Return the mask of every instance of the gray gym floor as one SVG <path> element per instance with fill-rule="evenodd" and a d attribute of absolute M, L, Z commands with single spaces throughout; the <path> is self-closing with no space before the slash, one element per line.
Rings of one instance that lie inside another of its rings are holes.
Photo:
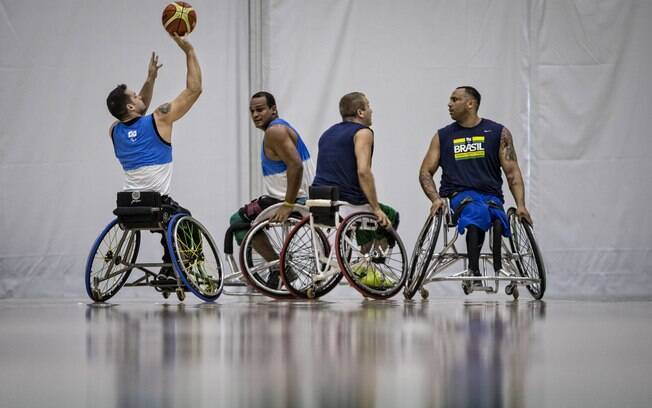
<path fill-rule="evenodd" d="M 455 407 L 649 407 L 652 403 L 652 301 L 614 301 L 547 299 L 533 302 L 525 292 L 517 302 L 504 295 L 476 294 L 407 302 L 400 297 L 391 301 L 366 301 L 348 287 L 340 289 L 316 302 L 274 301 L 258 296 L 221 296 L 215 304 L 198 303 L 190 293 L 184 304 L 156 297 L 135 300 L 118 295 L 107 304 L 93 304 L 87 300 L 0 300 L 0 407 Z"/>

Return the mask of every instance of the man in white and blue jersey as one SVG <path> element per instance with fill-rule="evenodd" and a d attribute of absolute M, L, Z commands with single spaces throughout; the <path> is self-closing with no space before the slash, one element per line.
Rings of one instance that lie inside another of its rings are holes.
<path fill-rule="evenodd" d="M 263 195 L 246 204 L 230 217 L 230 223 L 250 223 L 266 208 L 278 203 L 283 203 L 271 217 L 270 221 L 276 223 L 282 223 L 286 221 L 292 212 L 296 202 L 305 202 L 308 194 L 308 189 L 314 175 L 314 166 L 309 152 L 298 131 L 289 123 L 279 117 L 275 99 L 270 92 L 261 91 L 254 94 L 250 100 L 250 114 L 255 127 L 264 131 L 263 140 L 261 146 L 261 167 L 263 178 Z M 261 237 L 254 237 L 253 246 L 268 261 L 277 260 L 278 256 L 261 233 Z M 233 233 L 239 245 L 247 232 L 240 230 Z M 270 286 L 276 286 L 278 281 L 278 274 L 273 274 L 270 278 Z"/>
<path fill-rule="evenodd" d="M 447 197 L 455 214 L 458 231 L 463 235 L 466 229 L 466 236 L 470 274 L 479 276 L 479 258 L 486 231 L 493 226 L 493 267 L 497 272 L 502 268 L 501 247 L 501 235 L 510 236 L 509 224 L 503 206 L 503 201 L 501 167 L 506 175 L 509 187 L 517 206 L 516 212 L 518 217 L 532 224 L 530 215 L 525 204 L 525 192 L 523 178 L 518 164 L 511 133 L 507 128 L 500 124 L 478 116 L 478 109 L 482 98 L 475 88 L 468 86 L 457 87 L 452 93 L 448 105 L 449 114 L 455 122 L 437 131 L 432 140 L 428 151 L 422 163 L 419 178 L 423 191 L 432 202 L 431 213 L 436 213 L 444 206 L 443 197 Z M 442 168 L 441 186 L 438 193 L 433 177 L 439 167 Z M 472 283 L 476 286 L 481 286 L 482 282 L 478 280 Z"/>
<path fill-rule="evenodd" d="M 152 114 L 145 115 L 152 99 L 153 89 L 157 74 L 162 65 L 158 65 L 158 56 L 153 52 L 149 62 L 147 79 L 138 94 L 123 84 L 112 90 L 107 98 L 107 107 L 111 114 L 118 120 L 111 125 L 110 132 L 115 154 L 125 173 L 124 191 L 156 191 L 162 195 L 163 203 L 174 207 L 177 212 L 188 212 L 172 199 L 169 195 L 173 167 L 172 146 L 172 131 L 173 123 L 185 115 L 197 100 L 202 91 L 202 80 L 200 67 L 193 46 L 185 39 L 175 35 L 171 37 L 185 54 L 187 66 L 186 87 L 175 99 L 158 107 Z M 171 262 L 165 239 L 160 240 L 165 251 L 163 260 L 166 264 Z M 172 276 L 172 268 L 166 267 L 161 270 L 162 274 Z"/>

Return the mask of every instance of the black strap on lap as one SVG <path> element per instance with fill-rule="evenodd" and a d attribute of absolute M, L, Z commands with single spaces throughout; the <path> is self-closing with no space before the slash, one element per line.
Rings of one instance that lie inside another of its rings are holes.
<path fill-rule="evenodd" d="M 250 223 L 242 222 L 238 222 L 230 225 L 225 234 L 224 243 L 224 254 L 233 254 L 233 249 L 234 233 L 238 231 L 246 230 L 250 229 L 251 225 Z"/>
<path fill-rule="evenodd" d="M 455 225 L 457 225 L 460 216 L 464 208 L 474 200 L 470 197 L 465 197 L 460 203 L 453 211 L 453 215 L 452 222 Z"/>

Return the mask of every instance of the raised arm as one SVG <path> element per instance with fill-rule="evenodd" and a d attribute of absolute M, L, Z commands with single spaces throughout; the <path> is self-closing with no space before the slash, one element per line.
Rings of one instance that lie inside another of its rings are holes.
<path fill-rule="evenodd" d="M 163 66 L 158 64 L 158 55 L 152 52 L 148 66 L 148 74 L 146 80 L 141 88 L 139 95 L 141 96 L 142 100 L 146 107 L 146 111 L 148 109 L 152 99 L 154 84 L 157 77 L 157 71 Z"/>
<path fill-rule="evenodd" d="M 532 225 L 532 220 L 525 204 L 525 189 L 521 171 L 517 161 L 516 152 L 514 146 L 511 132 L 505 127 L 502 129 L 499 156 L 501 166 L 506 176 L 510 190 L 515 200 L 517 208 L 517 215 L 521 218 L 526 220 Z"/>
<path fill-rule="evenodd" d="M 154 114 L 159 132 L 162 138 L 171 143 L 171 134 L 172 124 L 186 114 L 196 101 L 202 92 L 202 81 L 201 70 L 193 46 L 186 40 L 175 34 L 172 37 L 186 55 L 187 70 L 186 81 L 186 87 L 172 102 L 166 103 L 158 107 Z"/>
<path fill-rule="evenodd" d="M 287 127 L 279 125 L 275 125 L 268 128 L 265 133 L 264 140 L 265 146 L 273 151 L 285 164 L 287 168 L 287 182 L 285 199 L 284 203 L 271 218 L 269 222 L 276 222 L 280 223 L 285 222 L 291 213 L 300 187 L 303 174 L 303 165 L 294 141 L 290 135 Z"/>
<path fill-rule="evenodd" d="M 433 178 L 439 166 L 440 160 L 440 143 L 438 133 L 436 133 L 432 139 L 428 150 L 422 162 L 419 174 L 419 181 L 426 196 L 432 201 L 431 212 L 433 215 L 443 207 L 444 203 L 439 194 Z"/>
<path fill-rule="evenodd" d="M 354 146 L 357 165 L 357 173 L 360 186 L 364 193 L 374 213 L 383 227 L 390 225 L 390 222 L 387 216 L 380 208 L 377 196 L 374 177 L 371 168 L 371 154 L 373 143 L 373 134 L 371 130 L 367 128 L 363 128 L 356 133 L 354 137 Z"/>

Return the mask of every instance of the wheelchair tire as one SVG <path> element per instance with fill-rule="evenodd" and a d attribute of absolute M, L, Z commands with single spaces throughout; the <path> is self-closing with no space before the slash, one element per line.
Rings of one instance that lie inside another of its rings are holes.
<path fill-rule="evenodd" d="M 310 214 L 301 220 L 289 233 L 280 255 L 281 276 L 288 291 L 298 298 L 303 299 L 316 299 L 328 294 L 340 281 L 343 275 L 339 271 L 323 281 L 318 283 L 314 282 L 313 277 L 317 270 L 317 261 L 315 257 L 315 249 L 310 221 Z M 327 235 L 319 228 L 315 226 L 315 231 L 317 235 L 319 248 L 317 250 L 319 254 L 328 257 L 330 253 L 330 246 Z M 321 263 L 320 269 L 324 269 L 325 265 Z"/>
<path fill-rule="evenodd" d="M 512 207 L 508 210 L 508 214 L 511 230 L 511 235 L 509 239 L 511 249 L 514 256 L 517 269 L 522 277 L 537 278 L 540 282 L 527 284 L 526 287 L 532 296 L 537 300 L 542 298 L 545 292 L 546 286 L 546 274 L 542 256 L 534 236 L 533 228 L 526 220 L 519 220 L 516 214 L 516 209 Z"/>
<path fill-rule="evenodd" d="M 343 274 L 352 286 L 364 296 L 376 299 L 388 299 L 398 293 L 403 287 L 408 274 L 408 267 L 407 254 L 402 241 L 396 232 L 392 229 L 384 230 L 378 224 L 376 216 L 369 212 L 361 212 L 350 215 L 340 224 L 336 236 L 336 252 L 338 263 Z M 378 239 L 381 234 L 384 238 Z M 367 241 L 370 237 L 372 241 Z"/>
<path fill-rule="evenodd" d="M 441 212 L 434 215 L 430 214 L 427 219 L 418 236 L 412 255 L 409 272 L 406 282 L 404 292 L 405 299 L 412 299 L 422 286 L 423 281 L 426 277 L 428 270 L 435 248 L 441 227 L 442 217 Z"/>
<path fill-rule="evenodd" d="M 212 237 L 204 226 L 190 215 L 183 213 L 175 215 L 168 223 L 167 242 L 174 269 L 186 287 L 202 300 L 209 302 L 216 300 L 222 292 L 224 283 L 223 276 L 223 268 L 217 247 Z"/>
<path fill-rule="evenodd" d="M 87 260 L 85 274 L 85 285 L 88 296 L 95 302 L 102 302 L 108 300 L 120 290 L 127 280 L 133 268 L 127 268 L 116 273 L 114 269 L 116 263 L 121 265 L 124 259 L 128 259 L 130 264 L 135 263 L 138 255 L 140 243 L 140 231 L 136 230 L 126 231 L 121 228 L 116 218 L 108 224 L 100 234 L 92 246 Z"/>
<path fill-rule="evenodd" d="M 290 230 L 301 220 L 295 217 L 290 217 L 286 223 L 282 225 L 276 224 L 270 224 L 268 219 L 263 220 L 252 227 L 244 238 L 240 250 L 240 266 L 242 275 L 251 286 L 263 294 L 276 299 L 292 299 L 296 297 L 281 285 L 281 281 L 279 261 L 274 265 L 269 264 L 253 247 L 253 239 L 258 234 L 264 233 L 275 252 L 279 255 Z M 269 283 L 274 282 L 276 287 L 272 284 Z M 278 268 L 274 270 L 274 266 Z"/>

